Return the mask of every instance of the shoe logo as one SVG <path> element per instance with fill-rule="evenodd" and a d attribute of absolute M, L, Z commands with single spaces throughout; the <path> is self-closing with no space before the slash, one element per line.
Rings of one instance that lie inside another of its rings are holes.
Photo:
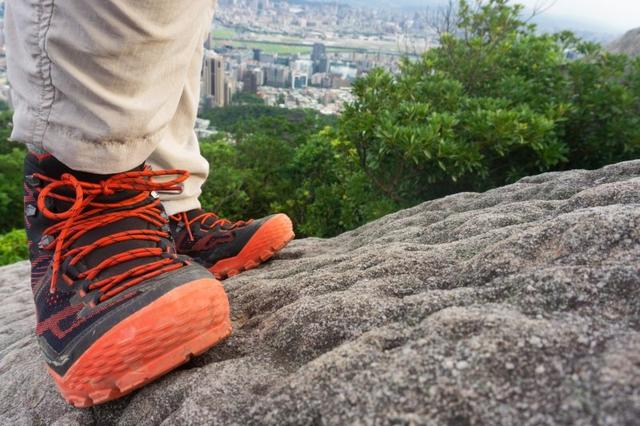
<path fill-rule="evenodd" d="M 85 321 L 85 319 L 80 318 L 73 322 L 69 328 L 63 331 L 59 323 L 63 320 L 71 316 L 75 316 L 82 308 L 82 305 L 73 305 L 62 310 L 43 321 L 38 323 L 36 327 L 36 334 L 39 336 L 43 335 L 46 331 L 50 331 L 55 336 L 59 339 L 63 338 Z"/>
<path fill-rule="evenodd" d="M 77 328 L 90 319 L 113 307 L 117 306 L 141 293 L 138 291 L 133 291 L 126 294 L 113 302 L 102 305 L 95 309 L 85 316 L 78 316 L 79 312 L 86 306 L 79 304 L 69 306 L 45 320 L 37 324 L 36 329 L 36 335 L 41 336 L 48 331 L 52 333 L 57 339 L 62 339 Z M 72 316 L 76 318 L 67 329 L 62 329 L 60 322 Z"/>

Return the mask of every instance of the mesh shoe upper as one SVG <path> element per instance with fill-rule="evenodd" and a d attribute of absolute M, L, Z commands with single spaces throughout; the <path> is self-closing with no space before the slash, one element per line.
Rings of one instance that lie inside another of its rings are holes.
<path fill-rule="evenodd" d="M 188 255 L 206 267 L 210 267 L 218 261 L 227 258 L 236 256 L 246 244 L 265 219 L 257 220 L 239 221 L 234 223 L 220 218 L 215 213 L 208 213 L 198 209 L 172 216 L 170 224 L 178 253 Z"/>
<path fill-rule="evenodd" d="M 96 339 L 118 322 L 179 285 L 210 276 L 205 270 L 191 264 L 187 258 L 177 255 L 170 233 L 168 219 L 154 191 L 177 191 L 187 176 L 186 172 L 172 171 L 152 172 L 142 167 L 129 172 L 111 176 L 98 176 L 71 171 L 51 156 L 38 157 L 30 153 L 25 160 L 25 216 L 32 268 L 32 282 L 38 321 L 36 332 L 50 366 L 61 373 Z M 173 179 L 157 183 L 153 177 L 174 175 Z"/>
<path fill-rule="evenodd" d="M 246 270 L 255 268 L 269 259 L 287 245 L 295 236 L 290 218 L 284 214 L 276 214 L 257 220 L 244 221 L 233 223 L 223 219 L 212 213 L 205 213 L 201 210 L 195 210 L 171 216 L 171 227 L 175 239 L 178 253 L 191 256 L 194 260 L 208 269 L 219 279 L 224 279 Z"/>

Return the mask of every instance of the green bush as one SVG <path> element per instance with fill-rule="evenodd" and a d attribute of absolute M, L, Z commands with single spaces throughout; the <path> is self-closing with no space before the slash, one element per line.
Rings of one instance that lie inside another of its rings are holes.
<path fill-rule="evenodd" d="M 11 151 L 5 154 L 0 154 L 0 232 L 7 232 L 13 229 L 20 228 L 24 225 L 23 212 L 23 164 L 25 151 L 14 147 Z"/>
<path fill-rule="evenodd" d="M 599 45 L 582 42 L 571 34 L 539 35 L 534 26 L 520 20 L 522 6 L 510 6 L 507 0 L 485 0 L 477 10 L 463 0 L 459 6 L 455 29 L 452 34 L 443 34 L 440 47 L 426 52 L 419 61 L 405 60 L 399 77 L 377 69 L 354 85 L 356 100 L 339 119 L 340 135 L 356 149 L 361 167 L 369 180 L 383 195 L 402 207 L 458 191 L 473 190 L 479 191 L 512 182 L 524 176 L 546 171 L 573 168 L 593 168 L 640 157 L 640 61 L 605 52 Z M 567 60 L 567 50 L 580 55 L 578 60 Z"/>
<path fill-rule="evenodd" d="M 26 234 L 23 228 L 18 230 L 15 230 L 0 236 L 0 266 L 11 264 L 28 258 L 28 252 Z"/>
<path fill-rule="evenodd" d="M 225 137 L 219 136 L 201 141 L 201 152 L 211 165 L 210 174 L 200 198 L 204 208 L 235 220 L 251 217 L 257 218 L 276 212 L 285 212 L 293 219 L 299 236 L 331 237 L 397 209 L 398 205 L 380 196 L 378 192 L 369 182 L 359 167 L 355 151 L 339 138 L 333 128 L 327 127 L 320 131 L 315 127 L 322 122 L 313 122 L 307 127 L 299 127 L 291 142 L 270 134 L 271 130 L 242 136 L 237 143 L 230 143 Z"/>
<path fill-rule="evenodd" d="M 331 237 L 396 210 L 399 206 L 380 196 L 378 192 L 369 182 L 357 163 L 357 156 L 354 150 L 337 136 L 333 129 L 327 128 L 312 137 L 296 151 L 291 166 L 292 186 L 288 198 L 283 202 L 273 204 L 274 210 L 285 211 L 295 218 L 299 234 L 321 237 Z"/>

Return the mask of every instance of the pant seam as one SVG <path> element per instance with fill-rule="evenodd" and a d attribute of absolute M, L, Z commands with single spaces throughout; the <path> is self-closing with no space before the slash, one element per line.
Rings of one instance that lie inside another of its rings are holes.
<path fill-rule="evenodd" d="M 43 145 L 46 131 L 55 99 L 55 88 L 52 81 L 52 61 L 46 49 L 46 39 L 52 22 L 54 6 L 54 0 L 40 3 L 38 22 L 38 46 L 39 50 L 38 65 L 38 71 L 41 81 L 40 102 L 37 113 L 37 118 L 33 131 L 33 136 L 32 140 L 38 144 Z"/>

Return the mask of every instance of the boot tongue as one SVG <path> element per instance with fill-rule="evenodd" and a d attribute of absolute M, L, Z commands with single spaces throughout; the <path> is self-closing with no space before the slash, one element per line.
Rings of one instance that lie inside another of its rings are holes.
<path fill-rule="evenodd" d="M 52 156 L 38 157 L 30 153 L 26 160 L 36 165 L 32 169 L 52 179 L 59 180 L 65 173 L 72 174 L 78 181 L 98 184 L 110 178 L 116 174 L 102 175 L 76 171 L 68 167 Z M 70 248 L 84 247 L 91 244 L 101 238 L 123 231 L 134 231 L 142 229 L 155 229 L 155 227 L 147 222 L 136 217 L 124 217 L 114 223 L 91 230 L 74 242 Z M 132 239 L 95 249 L 83 257 L 80 263 L 85 269 L 94 267 L 106 259 L 130 250 L 156 247 L 156 243 L 144 240 Z M 148 262 L 148 258 L 130 260 L 111 267 L 103 271 L 95 280 L 99 280 L 119 274 Z M 114 194 L 98 196 L 94 201 L 104 203 L 115 203 L 131 198 L 137 195 L 140 191 L 119 191 Z M 69 202 L 57 200 L 48 207 L 55 212 L 67 211 L 70 206 Z M 76 196 L 73 188 L 64 186 L 54 190 L 58 194 L 72 198 Z M 143 164 L 130 171 L 141 171 L 145 169 Z M 148 199 L 140 204 L 149 203 Z"/>
<path fill-rule="evenodd" d="M 30 153 L 33 158 L 28 158 L 28 161 L 36 161 L 41 172 L 51 179 L 60 180 L 64 174 L 70 174 L 75 177 L 78 181 L 98 184 L 116 175 L 117 174 L 96 174 L 74 170 L 68 167 L 51 155 L 46 155 L 44 158 L 38 159 L 34 155 Z M 115 202 L 130 198 L 136 195 L 138 191 L 120 191 L 116 193 L 108 196 L 102 195 L 96 198 L 96 202 Z M 62 187 L 54 191 L 58 194 L 69 197 L 74 199 L 75 195 L 73 188 L 68 187 Z M 129 171 L 143 171 L 145 166 L 144 163 Z M 64 207 L 68 207 L 65 203 L 61 203 Z"/>
<path fill-rule="evenodd" d="M 99 183 L 108 179 L 117 174 L 96 174 L 74 170 L 68 167 L 51 155 L 47 155 L 47 156 L 38 161 L 39 167 L 43 172 L 43 174 L 53 179 L 59 180 L 63 174 L 67 173 L 72 175 L 80 181 L 92 183 Z M 129 171 L 140 171 L 144 170 L 144 163 L 134 168 Z"/>
<path fill-rule="evenodd" d="M 187 212 L 186 213 L 188 220 L 192 221 L 191 220 L 201 215 L 205 214 L 205 211 L 202 209 L 194 209 Z"/>

